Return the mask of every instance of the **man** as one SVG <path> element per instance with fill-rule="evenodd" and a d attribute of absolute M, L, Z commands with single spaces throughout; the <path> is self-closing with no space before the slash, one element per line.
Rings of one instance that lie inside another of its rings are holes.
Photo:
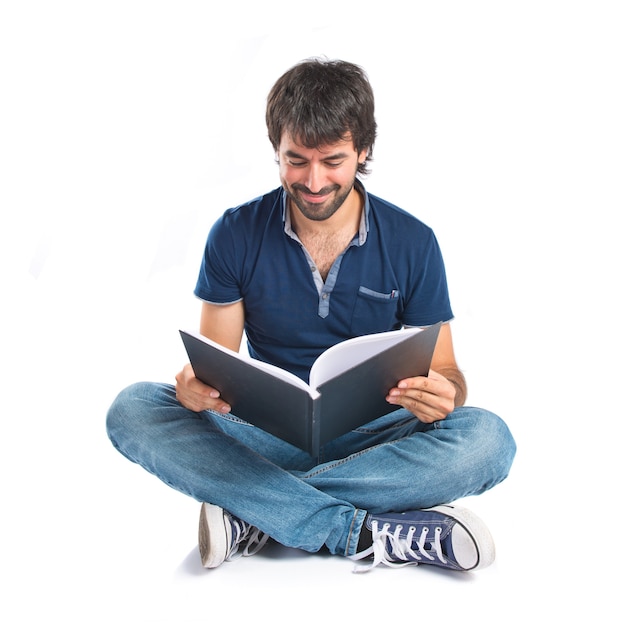
<path fill-rule="evenodd" d="M 201 502 L 199 544 L 203 566 L 213 568 L 239 554 L 251 555 L 270 538 L 284 545 L 312 552 L 322 549 L 360 561 L 354 568 L 359 572 L 378 565 L 431 564 L 456 570 L 473 570 L 489 565 L 495 557 L 494 544 L 485 524 L 467 509 L 448 504 L 459 498 L 485 491 L 506 478 L 515 453 L 515 443 L 504 421 L 486 410 L 465 407 L 466 382 L 456 363 L 449 321 L 452 317 L 443 262 L 433 231 L 412 215 L 367 192 L 357 175 L 367 173 L 376 134 L 373 93 L 364 70 L 348 62 L 309 59 L 291 68 L 277 81 L 268 96 L 266 118 L 270 140 L 276 152 L 281 187 L 223 214 L 210 230 L 195 292 L 202 301 L 200 333 L 237 352 L 245 330 L 251 356 L 288 369 L 307 381 L 310 365 L 325 348 L 350 337 L 412 326 L 425 327 L 443 320 L 429 374 L 399 381 L 386 397 L 395 410 L 323 446 L 318 459 L 237 418 L 217 390 L 199 381 L 188 363 L 176 377 L 176 386 L 140 382 L 123 391 L 114 402 L 106 419 L 109 436 L 120 452 L 174 488 Z"/>

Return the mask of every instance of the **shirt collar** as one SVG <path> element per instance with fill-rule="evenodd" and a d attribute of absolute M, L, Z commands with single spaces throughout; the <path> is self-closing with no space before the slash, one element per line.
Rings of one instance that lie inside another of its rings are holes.
<path fill-rule="evenodd" d="M 355 186 L 364 199 L 364 209 L 361 215 L 358 237 L 358 245 L 360 246 L 364 244 L 367 238 L 367 234 L 369 230 L 369 215 L 370 207 L 369 198 L 362 182 L 358 178 L 355 181 Z M 282 198 L 282 210 L 285 233 L 292 238 L 297 239 L 297 237 L 291 226 L 291 219 L 289 211 L 287 209 L 287 194 L 283 189 Z"/>

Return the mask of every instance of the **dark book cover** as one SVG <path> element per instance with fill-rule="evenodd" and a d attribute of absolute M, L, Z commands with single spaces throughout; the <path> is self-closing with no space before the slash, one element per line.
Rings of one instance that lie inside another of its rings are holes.
<path fill-rule="evenodd" d="M 391 336 L 392 345 L 383 342 L 376 353 L 355 364 L 349 362 L 348 368 L 333 375 L 314 389 L 290 373 L 227 349 L 197 334 L 181 330 L 180 333 L 196 376 L 205 383 L 219 390 L 224 401 L 230 404 L 234 415 L 316 456 L 321 445 L 398 408 L 385 400 L 387 393 L 400 379 L 414 376 L 427 375 L 441 324 L 436 324 L 420 331 L 409 329 L 383 334 Z M 369 337 L 350 339 L 329 350 L 334 350 L 333 357 L 341 361 L 345 353 Z M 381 333 L 375 340 L 383 338 Z"/>

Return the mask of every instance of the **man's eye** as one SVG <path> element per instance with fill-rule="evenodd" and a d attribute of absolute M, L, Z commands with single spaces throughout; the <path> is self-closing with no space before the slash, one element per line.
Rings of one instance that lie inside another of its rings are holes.
<path fill-rule="evenodd" d="M 288 162 L 290 166 L 295 167 L 302 167 L 306 165 L 306 162 L 304 161 L 297 161 L 289 160 Z"/>
<path fill-rule="evenodd" d="M 342 161 L 330 161 L 326 162 L 327 167 L 336 168 L 342 165 Z"/>

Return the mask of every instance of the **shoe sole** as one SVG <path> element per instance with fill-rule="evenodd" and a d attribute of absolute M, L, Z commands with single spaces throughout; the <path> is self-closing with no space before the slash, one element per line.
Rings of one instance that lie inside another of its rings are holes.
<path fill-rule="evenodd" d="M 208 568 L 214 568 L 222 564 L 226 558 L 230 539 L 228 536 L 228 528 L 222 508 L 208 503 L 203 503 L 201 507 L 198 536 L 198 542 L 201 559 L 203 567 Z"/>
<path fill-rule="evenodd" d="M 455 548 L 455 557 L 460 567 L 466 571 L 481 569 L 491 565 L 495 559 L 495 545 L 492 537 L 485 523 L 469 509 L 451 505 L 441 505 L 425 510 L 436 511 L 455 519 L 465 532 L 466 537 L 459 536 L 453 540 L 465 543 L 465 549 L 460 549 L 458 555 Z M 469 548 L 474 548 L 470 551 L 476 553 L 468 560 L 466 555 Z"/>

